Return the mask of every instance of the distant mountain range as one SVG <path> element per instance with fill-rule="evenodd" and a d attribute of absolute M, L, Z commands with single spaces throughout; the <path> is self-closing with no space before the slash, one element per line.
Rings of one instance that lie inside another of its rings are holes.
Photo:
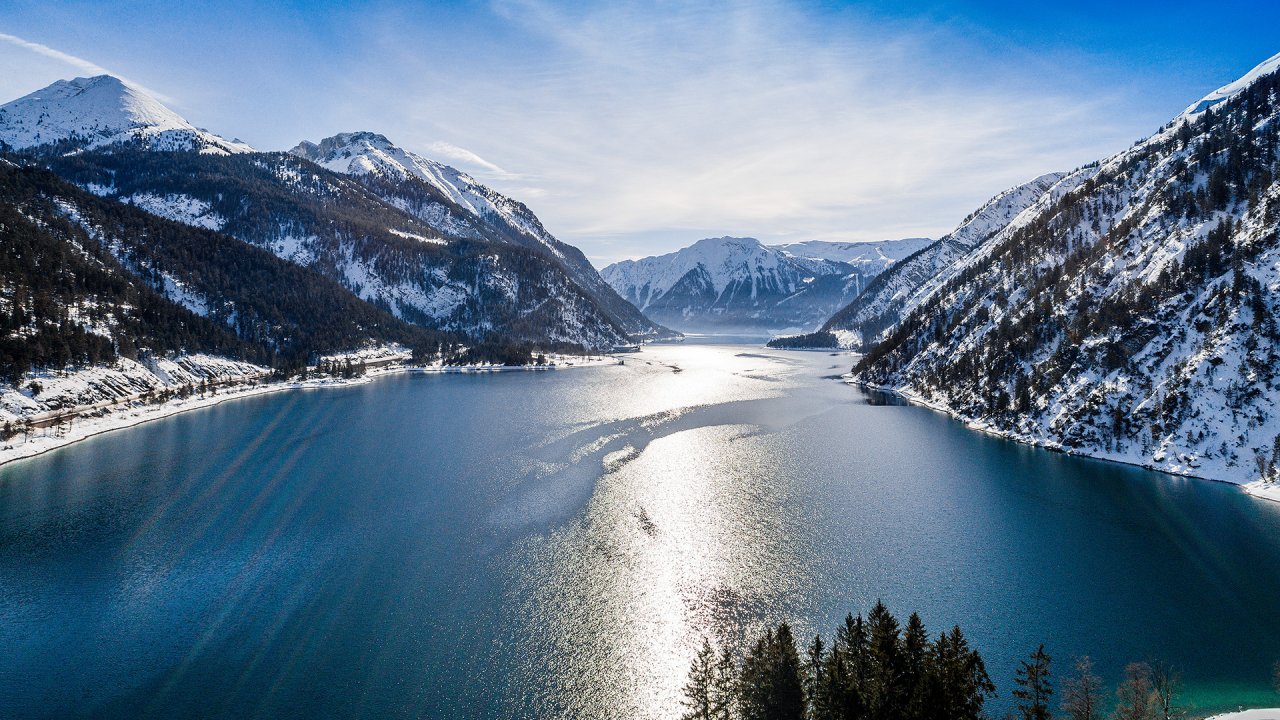
<path fill-rule="evenodd" d="M 867 283 L 903 257 L 911 255 L 932 242 L 924 237 L 871 243 L 847 243 L 812 241 L 770 247 L 752 238 L 706 238 L 674 253 L 612 264 L 601 271 L 603 278 L 622 296 L 655 320 L 678 330 L 705 332 L 776 332 L 791 329 L 813 329 L 860 294 Z"/>
<path fill-rule="evenodd" d="M 238 344 L 206 334 L 210 342 L 154 343 L 146 338 L 182 334 L 159 327 L 129 338 L 168 351 L 219 348 L 265 361 L 297 363 L 297 356 L 352 349 L 370 341 L 503 346 L 515 343 L 603 349 L 632 340 L 673 335 L 615 294 L 577 249 L 555 239 L 527 207 L 486 187 L 464 173 L 398 148 L 376 133 L 347 133 L 315 143 L 302 142 L 291 153 L 263 152 L 196 127 L 142 91 L 108 75 L 59 82 L 0 107 L 0 149 L 9 154 L 5 171 L 19 189 L 3 200 L 11 210 L 29 214 L 32 196 L 21 189 L 34 182 L 51 205 L 38 210 L 61 214 L 84 234 L 58 232 L 44 241 L 104 250 L 115 260 L 110 272 L 231 332 Z M 312 325 L 317 314 L 292 296 L 305 286 L 309 294 L 322 286 L 352 308 L 328 333 L 298 330 Z M 116 226 L 163 228 L 147 232 L 184 237 L 162 252 L 135 235 L 107 232 Z M 112 301 L 64 296 L 61 324 L 76 325 L 74 307 Z M 120 343 L 110 326 L 80 323 L 81 330 Z M 292 277 L 300 284 L 261 285 L 265 276 Z M 247 296 L 266 303 L 273 293 L 280 298 L 271 308 L 245 306 Z M 30 278 L 0 277 L 6 286 L 30 285 Z M 16 342 L 33 328 L 13 327 L 7 338 Z M 33 172 L 36 167 L 47 168 L 69 184 Z M 223 248 L 216 257 L 196 251 L 202 245 Z M 178 229 L 174 224 L 200 230 L 204 238 Z M 34 322 L 31 313 L 5 310 Z"/>

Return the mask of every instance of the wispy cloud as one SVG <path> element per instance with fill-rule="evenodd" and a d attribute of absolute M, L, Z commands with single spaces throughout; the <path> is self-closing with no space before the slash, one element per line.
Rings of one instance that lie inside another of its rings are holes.
<path fill-rule="evenodd" d="M 397 96 L 399 112 L 420 136 L 425 129 L 516 175 L 536 170 L 543 193 L 535 208 L 551 229 L 602 258 L 652 254 L 707 233 L 743 233 L 776 240 L 807 238 L 871 239 L 945 232 L 989 196 L 1015 183 L 1097 159 L 1137 138 L 1133 117 L 1116 112 L 1127 103 L 1122 85 L 1092 95 L 1070 85 L 1074 67 L 1050 56 L 991 57 L 981 45 L 946 27 L 890 26 L 850 14 L 818 16 L 793 4 L 765 2 L 619 2 L 573 5 L 533 0 L 499 0 L 492 5 L 504 39 L 488 46 L 451 47 L 447 38 L 436 38 L 427 58 L 394 29 L 385 30 L 380 51 L 394 53 L 417 83 Z M 493 174 L 494 185 L 514 193 L 519 183 L 504 170 Z M 452 144 L 418 148 L 451 157 Z"/>
<path fill-rule="evenodd" d="M 172 103 L 174 99 L 142 85 L 91 61 L 59 50 L 43 44 L 27 40 L 11 34 L 0 33 L 0 41 L 2 41 L 45 57 L 65 63 L 89 75 L 112 75 L 124 82 L 148 93 L 163 102 Z"/>
<path fill-rule="evenodd" d="M 944 233 L 992 194 L 1045 172 L 1072 168 L 1120 149 L 1165 121 L 1151 99 L 1154 71 L 1136 85 L 1099 58 L 1044 42 L 1033 48 L 925 13 L 867 14 L 855 3 L 815 3 L 775 0 L 491 0 L 490 5 L 389 3 L 316 13 L 316 23 L 248 22 L 231 7 L 188 13 L 175 4 L 184 32 L 158 19 L 130 62 L 147 63 L 147 77 L 182 90 L 191 113 L 224 134 L 248 137 L 259 147 L 289 147 L 299 139 L 356 127 L 382 132 L 399 144 L 463 169 L 534 208 L 550 230 L 600 260 L 659 253 L 707 235 L 748 234 L 775 241 L 816 238 L 861 240 Z M 108 71 L 94 62 L 12 35 L 0 35 L 0 57 L 12 71 L 0 84 L 14 91 L 63 76 L 66 65 L 91 74 Z M 128 24 L 103 10 L 86 21 L 119 46 Z M 205 36 L 208 14 L 247 38 L 230 54 L 223 36 Z M 74 48 L 83 56 L 116 58 L 93 44 Z M 1175 113 L 1203 91 L 1173 104 Z"/>
<path fill-rule="evenodd" d="M 444 141 L 434 141 L 425 145 L 423 149 L 435 159 L 443 161 L 450 161 L 462 165 L 464 169 L 473 171 L 478 170 L 488 176 L 506 180 L 517 179 L 518 175 L 507 171 L 466 148 L 460 147 Z"/>

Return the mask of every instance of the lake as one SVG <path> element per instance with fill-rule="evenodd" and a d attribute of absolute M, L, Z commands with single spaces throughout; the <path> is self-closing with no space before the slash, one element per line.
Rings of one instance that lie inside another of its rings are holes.
<path fill-rule="evenodd" d="M 1203 710 L 1280 701 L 1269 689 L 1270 665 L 1280 658 L 1280 506 L 1248 497 L 1233 487 L 1038 450 L 984 435 L 927 409 L 879 401 L 833 378 L 850 366 L 849 357 L 689 343 L 649 347 L 615 367 L 473 375 L 397 375 L 356 386 L 255 396 L 112 433 L 0 469 L 0 717 L 310 717 L 673 718 L 692 653 L 703 636 L 732 645 L 785 618 L 803 635 L 830 631 L 846 612 L 865 612 L 880 597 L 902 618 L 917 610 L 933 633 L 960 624 L 1001 690 L 992 711 L 1008 708 L 1015 664 L 1043 641 L 1062 675 L 1075 655 L 1090 654 L 1109 685 L 1128 661 L 1162 657 L 1182 671 L 1186 701 Z"/>

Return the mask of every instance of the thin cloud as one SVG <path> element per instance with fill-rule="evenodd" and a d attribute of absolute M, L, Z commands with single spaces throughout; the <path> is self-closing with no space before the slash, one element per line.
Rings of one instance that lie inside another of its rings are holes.
<path fill-rule="evenodd" d="M 425 58 L 406 50 L 396 60 L 418 80 L 411 92 L 397 91 L 400 115 L 504 167 L 535 168 L 546 191 L 534 207 L 548 228 L 600 258 L 668 251 L 706 234 L 741 233 L 772 240 L 824 238 L 863 239 L 942 234 L 994 193 L 1049 171 L 1069 169 L 1122 148 L 1158 123 L 1137 125 L 1131 98 L 1120 84 L 1086 92 L 1068 82 L 1078 67 L 1050 55 L 996 56 L 980 44 L 946 27 L 892 27 L 854 16 L 822 17 L 785 3 L 755 2 L 566 4 L 534 0 L 502 0 L 493 6 L 507 45 L 449 47 L 447 38 L 436 38 L 437 52 Z M 386 28 L 379 54 L 413 46 L 394 28 Z M 495 175 L 493 185 L 518 197 L 519 184 Z M 363 82 L 377 74 L 364 67 L 356 76 Z"/>
<path fill-rule="evenodd" d="M 173 99 L 161 94 L 89 60 L 64 52 L 43 44 L 30 41 L 14 35 L 0 32 L 0 40 L 43 56 L 68 64 L 89 75 L 111 75 L 119 79 L 123 82 L 147 93 L 166 103 L 173 103 Z"/>
<path fill-rule="evenodd" d="M 506 170 L 465 148 L 441 141 L 436 141 L 426 146 L 426 152 L 434 159 L 445 158 L 473 168 L 478 168 L 489 175 L 505 179 L 515 179 L 519 176 Z"/>

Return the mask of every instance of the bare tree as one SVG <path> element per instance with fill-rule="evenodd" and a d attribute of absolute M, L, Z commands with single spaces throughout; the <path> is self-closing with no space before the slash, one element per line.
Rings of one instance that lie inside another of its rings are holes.
<path fill-rule="evenodd" d="M 1180 674 L 1167 663 L 1162 661 L 1154 661 L 1150 664 L 1151 672 L 1151 682 L 1156 715 L 1161 720 L 1171 720 L 1184 714 L 1183 709 L 1176 705 L 1177 697 L 1181 689 L 1181 683 Z"/>
<path fill-rule="evenodd" d="M 1153 704 L 1152 669 L 1147 663 L 1136 662 L 1128 664 L 1124 671 L 1124 679 L 1117 689 L 1117 703 L 1113 713 L 1114 720 L 1153 720 Z"/>
<path fill-rule="evenodd" d="M 1099 709 L 1101 704 L 1102 684 L 1101 678 L 1093 673 L 1093 663 L 1087 655 L 1076 659 L 1073 674 L 1062 682 L 1062 700 L 1060 708 L 1069 720 L 1098 720 Z"/>

